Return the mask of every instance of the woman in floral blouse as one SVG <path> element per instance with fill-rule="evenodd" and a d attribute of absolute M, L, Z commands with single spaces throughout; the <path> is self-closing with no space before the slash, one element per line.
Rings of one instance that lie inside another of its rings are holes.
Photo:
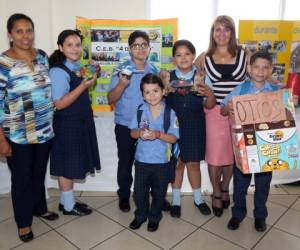
<path fill-rule="evenodd" d="M 11 193 L 14 211 L 15 219 L 18 229 L 19 239 L 25 242 L 32 240 L 34 238 L 31 228 L 33 216 L 38 216 L 48 220 L 57 220 L 58 214 L 48 211 L 45 195 L 45 188 L 44 183 L 51 142 L 54 135 L 52 128 L 53 106 L 51 99 L 51 90 L 50 81 L 48 75 L 48 62 L 47 55 L 43 51 L 33 48 L 34 36 L 34 24 L 30 18 L 23 14 L 14 14 L 8 19 L 7 26 L 8 36 L 10 40 L 10 48 L 0 55 L 0 156 L 6 156 L 8 166 L 11 171 Z"/>

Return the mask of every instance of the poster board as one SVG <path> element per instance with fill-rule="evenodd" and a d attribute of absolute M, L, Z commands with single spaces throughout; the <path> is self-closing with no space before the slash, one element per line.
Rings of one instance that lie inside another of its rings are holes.
<path fill-rule="evenodd" d="M 295 21 L 294 23 L 293 21 L 292 34 L 292 41 L 290 51 L 290 60 L 288 77 L 287 82 L 287 87 L 292 89 L 293 90 L 293 94 L 297 95 L 300 100 L 300 21 Z M 298 104 L 298 107 L 300 107 L 300 104 Z"/>
<path fill-rule="evenodd" d="M 251 94 L 233 97 L 232 101 L 233 105 L 234 115 L 230 117 L 232 128 L 232 132 L 233 150 L 238 168 L 245 174 L 250 173 L 265 172 L 279 170 L 284 170 L 299 169 L 299 159 L 300 161 L 297 130 L 295 122 L 295 111 L 292 99 L 291 91 L 286 89 L 268 93 Z"/>
<path fill-rule="evenodd" d="M 239 42 L 245 47 L 252 53 L 258 50 L 262 50 L 267 51 L 271 54 L 273 63 L 273 68 L 272 77 L 280 82 L 285 84 L 287 81 L 290 62 L 290 57 L 291 45 L 294 38 L 292 32 L 295 21 L 281 21 L 259 20 L 240 20 L 239 25 Z"/>
<path fill-rule="evenodd" d="M 83 51 L 81 60 L 82 64 L 87 64 L 91 59 L 101 66 L 101 76 L 97 79 L 97 83 L 90 91 L 90 95 L 92 102 L 93 111 L 111 111 L 112 107 L 108 105 L 107 94 L 113 70 L 118 64 L 130 58 L 128 47 L 128 36 L 135 30 L 144 30 L 149 36 L 151 49 L 148 60 L 160 68 L 169 69 L 173 67 L 172 62 L 172 50 L 173 44 L 177 39 L 177 31 L 178 21 L 176 18 L 172 19 L 146 20 L 119 20 L 97 19 L 91 19 L 76 17 L 76 27 L 82 32 L 84 39 L 82 43 Z"/>

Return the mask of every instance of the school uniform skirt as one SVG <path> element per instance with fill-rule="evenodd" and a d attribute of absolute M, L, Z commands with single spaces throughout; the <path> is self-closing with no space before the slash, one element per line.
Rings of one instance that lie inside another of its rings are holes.
<path fill-rule="evenodd" d="M 50 174 L 56 176 L 62 176 L 69 179 L 84 179 L 88 173 L 93 173 L 97 170 L 100 170 L 100 160 L 98 147 L 95 126 L 94 121 L 92 116 L 89 116 L 82 119 L 76 119 L 65 117 L 54 118 L 53 127 L 55 135 L 50 156 Z"/>
<path fill-rule="evenodd" d="M 216 105 L 213 109 L 205 109 L 206 121 L 206 160 L 208 164 L 216 166 L 232 165 L 234 162 L 234 158 L 232 146 L 231 130 L 229 122 L 228 116 L 222 116 L 220 113 L 220 106 Z"/>

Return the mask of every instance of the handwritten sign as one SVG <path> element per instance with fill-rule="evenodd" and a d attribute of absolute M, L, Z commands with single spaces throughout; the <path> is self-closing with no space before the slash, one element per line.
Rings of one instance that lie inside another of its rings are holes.
<path fill-rule="evenodd" d="M 287 119 L 283 97 L 282 89 L 278 91 L 265 93 L 251 94 L 239 96 L 234 97 L 232 100 L 234 112 L 234 123 L 237 125 L 241 125 L 254 124 L 266 122 L 272 122 L 279 121 Z"/>

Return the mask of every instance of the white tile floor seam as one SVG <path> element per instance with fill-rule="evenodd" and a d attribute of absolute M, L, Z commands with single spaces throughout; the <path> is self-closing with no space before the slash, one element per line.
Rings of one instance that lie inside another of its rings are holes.
<path fill-rule="evenodd" d="M 217 237 L 218 238 L 222 239 L 223 240 L 239 247 L 243 249 L 248 249 L 246 248 L 241 245 L 240 245 L 233 241 L 229 240 L 228 239 L 221 236 L 217 234 L 215 234 L 215 233 L 205 229 L 206 228 L 200 228 L 203 230 Z"/>
<path fill-rule="evenodd" d="M 247 196 L 247 206 L 248 214 L 238 230 L 234 231 L 227 230 L 227 223 L 231 216 L 231 207 L 225 211 L 221 219 L 214 216 L 202 216 L 193 204 L 193 196 L 188 194 L 182 194 L 182 215 L 179 219 L 171 217 L 169 213 L 163 213 L 163 217 L 157 232 L 151 233 L 147 232 L 147 222 L 138 230 L 131 230 L 128 225 L 134 217 L 135 206 L 131 198 L 131 210 L 128 214 L 121 212 L 118 208 L 118 196 L 113 192 L 96 192 L 80 191 L 76 192 L 76 200 L 87 203 L 94 210 L 91 215 L 82 217 L 66 216 L 58 211 L 59 191 L 51 188 L 48 203 L 49 210 L 59 212 L 60 218 L 57 222 L 50 222 L 40 218 L 34 218 L 33 229 L 35 240 L 29 243 L 23 243 L 18 239 L 16 226 L 14 221 L 10 195 L 0 195 L 0 250 L 14 249 L 19 250 L 61 250 L 77 249 L 88 250 L 142 250 L 198 250 L 202 249 L 211 250 L 267 250 L 271 244 L 273 250 L 279 250 L 286 246 L 291 250 L 298 250 L 300 243 L 300 186 L 286 186 L 279 185 L 271 188 L 267 205 L 269 212 L 267 223 L 267 230 L 263 233 L 256 232 L 254 228 L 254 219 L 252 214 L 253 206 L 253 192 Z M 210 198 L 204 195 L 204 200 L 211 206 Z"/>
<path fill-rule="evenodd" d="M 91 249 L 93 249 L 99 246 L 105 242 L 105 241 L 109 241 L 111 239 L 115 237 L 119 234 L 120 234 L 126 230 L 126 228 L 122 228 L 124 229 L 114 234 L 100 242 L 90 248 Z"/>
<path fill-rule="evenodd" d="M 300 236 L 292 233 L 284 230 L 275 226 L 271 227 L 282 232 L 286 233 L 295 237 L 299 239 L 300 241 Z"/>

